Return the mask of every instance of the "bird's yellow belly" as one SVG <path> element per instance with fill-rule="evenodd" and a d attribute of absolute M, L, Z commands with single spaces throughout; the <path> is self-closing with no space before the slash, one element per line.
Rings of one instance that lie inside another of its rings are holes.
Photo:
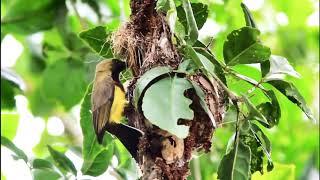
<path fill-rule="evenodd" d="M 117 86 L 115 86 L 114 94 L 114 98 L 113 103 L 111 108 L 110 117 L 111 122 L 120 123 L 121 120 L 123 115 L 124 108 L 126 104 L 125 93 Z"/>

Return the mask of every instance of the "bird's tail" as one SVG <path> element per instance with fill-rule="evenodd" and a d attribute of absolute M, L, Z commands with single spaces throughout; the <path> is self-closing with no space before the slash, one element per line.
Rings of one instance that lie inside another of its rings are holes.
<path fill-rule="evenodd" d="M 118 124 L 114 123 L 107 126 L 106 127 L 106 131 L 107 131 L 116 136 L 126 148 L 130 153 L 135 160 L 137 160 L 137 155 L 139 140 L 140 138 L 143 134 L 143 132 L 133 127 L 120 123 Z"/>

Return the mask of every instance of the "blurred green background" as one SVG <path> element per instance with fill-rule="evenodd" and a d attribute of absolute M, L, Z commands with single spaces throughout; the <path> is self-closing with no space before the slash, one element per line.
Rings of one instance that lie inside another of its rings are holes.
<path fill-rule="evenodd" d="M 51 145 L 66 154 L 74 163 L 77 169 L 81 168 L 82 161 L 81 154 L 82 137 L 79 121 L 80 103 L 87 86 L 92 80 L 95 65 L 101 58 L 92 51 L 78 36 L 81 31 L 100 25 L 106 26 L 111 31 L 116 30 L 120 25 L 128 20 L 130 13 L 129 0 L 1 0 L 1 135 L 10 139 L 30 157 L 45 158 L 50 159 L 47 144 Z M 313 0 L 245 0 L 244 2 L 251 11 L 262 34 L 262 42 L 271 48 L 273 54 L 286 57 L 289 61 L 301 75 L 300 79 L 291 79 L 298 88 L 312 110 L 317 121 L 313 122 L 307 119 L 297 106 L 288 101 L 285 97 L 277 93 L 281 107 L 282 115 L 279 125 L 265 132 L 272 142 L 272 157 L 276 167 L 271 173 L 261 177 L 258 173 L 253 176 L 254 179 L 319 179 L 319 1 Z M 240 6 L 241 0 L 195 0 L 191 2 L 201 2 L 209 5 L 209 18 L 200 32 L 200 38 L 206 44 L 214 37 L 212 49 L 219 60 L 223 59 L 222 51 L 223 43 L 228 33 L 245 25 L 242 11 Z M 192 175 L 189 179 L 213 179 L 222 156 L 225 152 L 228 141 L 235 129 L 227 124 L 221 128 L 216 130 L 213 140 L 212 151 L 208 154 L 195 154 L 195 158 L 191 164 Z M 8 149 L 1 147 L 1 179 L 32 179 L 29 168 L 22 160 L 16 161 L 11 157 L 11 153 Z M 137 176 L 137 171 L 133 162 L 129 162 L 126 166 L 119 166 L 121 160 L 113 157 L 112 166 L 117 168 L 110 168 L 98 178 L 118 179 L 121 173 L 130 180 Z M 238 66 L 236 70 L 255 79 L 261 77 L 256 67 Z M 249 85 L 230 80 L 228 86 L 237 93 L 241 89 L 250 89 Z M 82 179 L 87 177 L 79 175 Z"/>

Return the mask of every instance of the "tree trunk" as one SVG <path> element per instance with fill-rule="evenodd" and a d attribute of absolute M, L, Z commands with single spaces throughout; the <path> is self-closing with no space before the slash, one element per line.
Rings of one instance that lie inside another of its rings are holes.
<path fill-rule="evenodd" d="M 127 97 L 129 100 L 129 105 L 124 112 L 128 118 L 130 125 L 142 130 L 145 134 L 141 139 L 139 145 L 138 162 L 143 174 L 141 179 L 186 179 L 190 173 L 189 168 L 189 161 L 191 160 L 192 152 L 203 150 L 206 152 L 210 151 L 212 137 L 214 129 L 213 124 L 205 111 L 201 107 L 198 96 L 193 90 L 187 90 L 185 95 L 194 101 L 190 106 L 194 112 L 194 119 L 191 121 L 185 120 L 181 120 L 179 124 L 190 126 L 188 138 L 180 139 L 173 135 L 151 124 L 144 116 L 141 109 L 135 109 L 133 105 L 133 92 L 137 79 L 147 71 L 152 68 L 158 66 L 170 66 L 175 70 L 182 61 L 182 56 L 172 42 L 172 36 L 164 14 L 157 13 L 155 9 L 156 0 L 131 0 L 131 12 L 130 21 L 125 24 L 114 35 L 113 43 L 115 52 L 123 58 L 127 60 L 127 64 L 131 69 L 134 77 L 127 89 Z M 217 124 L 221 122 L 225 107 L 224 92 L 214 80 L 210 80 L 200 73 L 199 73 L 188 78 L 199 85 L 205 93 L 207 103 L 212 113 Z"/>

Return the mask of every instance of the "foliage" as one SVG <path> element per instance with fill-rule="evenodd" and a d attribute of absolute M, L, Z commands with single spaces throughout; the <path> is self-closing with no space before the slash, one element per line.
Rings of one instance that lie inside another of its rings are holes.
<path fill-rule="evenodd" d="M 189 107 L 191 100 L 184 96 L 185 90 L 194 88 L 200 99 L 201 106 L 209 116 L 214 125 L 223 127 L 216 130 L 211 153 L 200 157 L 200 168 L 202 179 L 212 179 L 214 172 L 221 179 L 286 179 L 293 179 L 302 172 L 311 153 L 318 154 L 317 138 L 319 137 L 316 125 L 304 120 L 299 108 L 314 122 L 318 121 L 319 114 L 307 106 L 314 102 L 314 82 L 318 81 L 318 70 L 315 74 L 311 67 L 318 65 L 318 29 L 305 26 L 307 18 L 312 12 L 312 4 L 298 1 L 270 1 L 259 11 L 250 12 L 248 7 L 239 0 L 226 1 L 222 3 L 197 0 L 188 1 L 158 0 L 156 9 L 167 14 L 167 20 L 173 33 L 173 42 L 184 59 L 176 71 L 166 66 L 149 70 L 138 80 L 134 95 L 134 103 L 152 123 L 182 138 L 187 135 L 188 128 L 176 124 L 179 118 L 193 120 L 193 112 Z M 112 135 L 106 135 L 102 146 L 97 142 L 91 122 L 90 99 L 95 64 L 103 58 L 112 58 L 111 30 L 118 28 L 123 17 L 129 14 L 129 0 L 122 1 L 125 8 L 121 9 L 117 0 L 80 0 L 83 5 L 87 4 L 96 14 L 96 21 L 78 14 L 79 9 L 75 0 L 54 0 L 34 1 L 17 0 L 13 1 L 1 1 L 1 42 L 10 34 L 23 45 L 24 49 L 15 66 L 8 70 L 1 67 L 1 144 L 12 151 L 14 159 L 22 159 L 30 170 L 34 179 L 52 179 L 77 177 L 81 175 L 100 176 L 110 167 L 121 177 L 126 178 L 130 172 L 134 172 L 135 165 L 124 147 Z M 84 160 L 81 169 L 77 169 L 76 164 L 64 152 L 82 144 L 75 144 L 73 137 L 66 133 L 57 138 L 47 134 L 47 129 L 43 132 L 42 139 L 34 150 L 36 159 L 13 143 L 18 132 L 21 121 L 15 98 L 18 95 L 23 95 L 28 99 L 29 107 L 33 115 L 43 117 L 48 125 L 47 119 L 52 116 L 61 116 L 71 112 L 74 107 L 81 104 L 80 119 L 83 141 L 79 156 Z M 202 89 L 186 78 L 200 71 L 210 79 L 214 79 L 224 86 L 230 100 L 228 111 L 222 124 L 217 124 L 207 106 Z M 278 27 L 273 31 L 265 30 L 270 26 L 262 23 L 276 19 L 272 15 L 275 11 L 285 13 L 290 24 Z M 223 27 L 214 37 L 202 38 L 201 33 L 206 30 L 206 23 L 214 22 Z M 37 43 L 32 40 L 35 32 L 43 39 Z M 264 17 L 264 11 L 271 6 L 270 17 Z M 107 17 L 102 11 L 106 6 L 112 14 Z M 115 166 L 111 161 L 115 156 L 119 163 Z M 316 161 L 309 168 L 319 168 Z M 121 80 L 130 80 L 130 74 Z M 58 148 L 57 144 L 64 144 L 62 148 Z M 276 162 L 296 165 L 282 165 Z M 168 97 L 162 99 L 160 93 Z M 167 121 L 162 121 L 164 116 Z M 258 64 L 258 68 L 252 67 Z"/>

